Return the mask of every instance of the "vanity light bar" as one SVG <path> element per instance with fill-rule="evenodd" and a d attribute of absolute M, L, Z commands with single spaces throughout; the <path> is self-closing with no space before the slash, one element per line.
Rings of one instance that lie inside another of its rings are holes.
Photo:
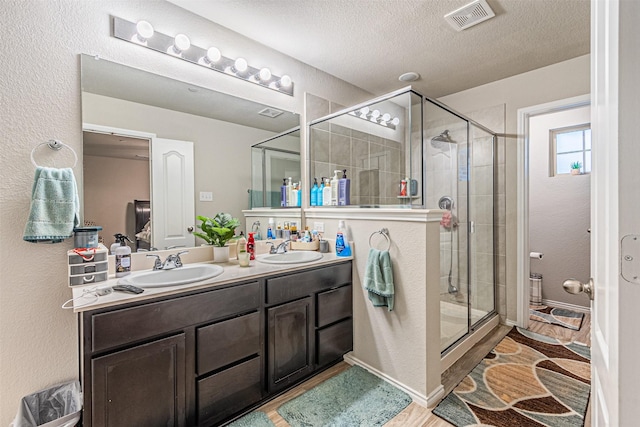
<path fill-rule="evenodd" d="M 382 113 L 377 109 L 372 110 L 367 106 L 358 109 L 350 112 L 348 114 L 359 118 L 379 125 L 385 127 L 395 130 L 400 121 L 398 117 L 392 118 L 389 113 Z"/>
<path fill-rule="evenodd" d="M 113 17 L 113 37 L 151 49 L 225 74 L 292 96 L 294 85 L 291 79 L 288 75 L 277 76 L 272 74 L 269 68 L 255 68 L 249 65 L 245 59 L 241 57 L 234 59 L 223 56 L 218 48 L 212 47 L 206 49 L 193 45 L 186 34 L 178 34 L 174 37 L 155 31 L 150 23 L 146 21 L 141 21 L 134 23 L 118 17 Z"/>

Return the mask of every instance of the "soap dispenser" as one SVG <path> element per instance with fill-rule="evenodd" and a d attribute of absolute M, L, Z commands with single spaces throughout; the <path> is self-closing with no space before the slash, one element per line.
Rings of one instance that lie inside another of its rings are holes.
<path fill-rule="evenodd" d="M 324 205 L 323 201 L 324 183 L 325 177 L 321 177 L 320 186 L 318 187 L 317 194 L 317 206 L 322 206 Z"/>
<path fill-rule="evenodd" d="M 115 277 L 123 277 L 130 274 L 131 270 L 131 248 L 127 245 L 126 241 L 132 242 L 128 237 L 128 236 L 120 234 L 119 236 L 120 244 L 115 250 Z"/>
<path fill-rule="evenodd" d="M 344 168 L 342 177 L 339 181 L 338 186 L 338 205 L 343 206 L 350 205 L 350 179 L 348 179 L 346 174 L 347 170 Z"/>

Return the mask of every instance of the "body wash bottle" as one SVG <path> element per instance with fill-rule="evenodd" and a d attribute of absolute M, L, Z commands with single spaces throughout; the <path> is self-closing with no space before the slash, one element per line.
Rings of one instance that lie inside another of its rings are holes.
<path fill-rule="evenodd" d="M 339 180 L 338 187 L 338 205 L 343 206 L 350 205 L 350 179 L 348 179 L 346 173 L 347 169 L 344 169 L 342 178 Z"/>
<path fill-rule="evenodd" d="M 321 177 L 321 180 L 320 185 L 317 191 L 317 206 L 322 206 L 324 205 L 323 201 L 324 185 L 324 177 Z"/>
<path fill-rule="evenodd" d="M 283 178 L 283 183 L 281 187 L 281 207 L 286 207 L 287 205 L 287 193 L 286 178 Z"/>
<path fill-rule="evenodd" d="M 342 171 L 340 170 L 335 170 L 334 172 L 334 176 L 331 180 L 331 203 L 329 203 L 333 206 L 337 206 L 338 204 L 338 192 L 339 176 L 338 174 Z"/>
<path fill-rule="evenodd" d="M 314 183 L 312 188 L 310 192 L 310 206 L 317 206 L 318 204 L 318 189 L 317 178 L 314 178 Z"/>

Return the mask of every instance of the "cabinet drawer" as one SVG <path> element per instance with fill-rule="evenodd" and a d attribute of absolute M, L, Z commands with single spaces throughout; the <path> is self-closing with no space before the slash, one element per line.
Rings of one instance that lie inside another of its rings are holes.
<path fill-rule="evenodd" d="M 352 285 L 348 285 L 321 293 L 317 295 L 316 326 L 321 327 L 351 316 L 352 314 Z"/>
<path fill-rule="evenodd" d="M 351 266 L 351 262 L 335 265 L 304 272 L 292 274 L 282 277 L 267 280 L 266 303 L 270 305 L 291 301 L 324 290 L 340 286 L 351 282 L 352 278 Z"/>
<path fill-rule="evenodd" d="M 197 371 L 199 376 L 252 355 L 260 353 L 261 344 L 260 337 L 260 314 L 256 312 L 251 314 L 239 317 L 197 329 Z"/>
<path fill-rule="evenodd" d="M 349 319 L 321 330 L 317 331 L 317 363 L 319 367 L 335 361 L 353 348 L 353 324 L 352 319 Z"/>
<path fill-rule="evenodd" d="M 262 396 L 261 387 L 261 358 L 257 357 L 243 363 L 220 372 L 205 379 L 198 381 L 197 387 L 198 425 L 219 425 L 219 422 L 260 400 Z"/>
<path fill-rule="evenodd" d="M 154 303 L 148 303 L 133 307 L 92 315 L 92 343 L 91 350 L 95 352 L 178 330 L 188 326 L 207 322 L 234 314 L 258 309 L 260 302 L 259 284 L 257 282 L 216 290 Z"/>

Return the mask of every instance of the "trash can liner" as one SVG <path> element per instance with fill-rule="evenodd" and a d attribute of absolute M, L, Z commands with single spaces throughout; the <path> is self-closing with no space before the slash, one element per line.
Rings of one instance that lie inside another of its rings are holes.
<path fill-rule="evenodd" d="M 82 393 L 78 381 L 73 381 L 48 388 L 23 397 L 21 400 L 19 411 L 10 427 L 35 427 L 39 426 L 54 427 L 68 427 L 75 426 L 79 420 L 82 407 Z"/>

